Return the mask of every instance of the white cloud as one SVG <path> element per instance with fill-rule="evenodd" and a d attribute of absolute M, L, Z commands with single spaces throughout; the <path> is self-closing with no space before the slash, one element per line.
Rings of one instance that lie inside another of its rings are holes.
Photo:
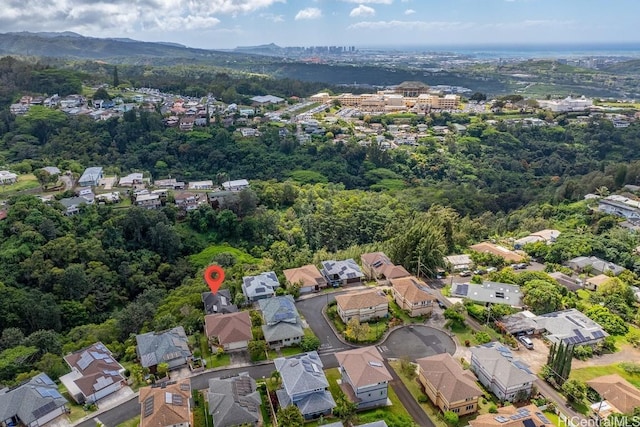
<path fill-rule="evenodd" d="M 411 15 L 416 13 L 416 11 L 412 9 L 409 9 L 405 10 L 404 14 L 407 15 Z"/>
<path fill-rule="evenodd" d="M 322 17 L 322 12 L 321 10 L 317 8 L 316 8 L 311 7 L 300 10 L 297 14 L 296 13 L 295 20 L 310 20 L 317 19 Z"/>
<path fill-rule="evenodd" d="M 286 0 L 211 0 L 204 2 L 193 0 L 49 0 L 45 2 L 38 0 L 2 0 L 2 13 L 0 17 L 0 27 L 5 31 L 74 31 L 89 35 L 100 36 L 111 36 L 142 31 L 181 29 L 187 31 L 193 29 L 202 29 L 217 26 L 222 16 L 244 14 L 267 8 L 273 4 L 286 2 Z"/>
<path fill-rule="evenodd" d="M 284 15 L 277 15 L 270 13 L 263 13 L 259 15 L 261 16 L 260 17 L 266 20 L 276 23 L 284 22 Z"/>
<path fill-rule="evenodd" d="M 348 29 L 362 30 L 360 29 L 369 30 L 397 29 L 410 30 L 451 29 L 467 29 L 475 26 L 475 24 L 462 22 L 448 21 L 410 21 L 393 20 L 389 21 L 363 21 L 350 25 Z"/>
<path fill-rule="evenodd" d="M 359 6 L 351 10 L 350 14 L 348 15 L 351 17 L 371 16 L 375 15 L 376 12 L 374 8 L 366 6 L 367 5 L 360 4 Z"/>
<path fill-rule="evenodd" d="M 393 0 L 342 0 L 349 3 L 366 4 L 386 4 L 388 5 L 393 3 Z"/>

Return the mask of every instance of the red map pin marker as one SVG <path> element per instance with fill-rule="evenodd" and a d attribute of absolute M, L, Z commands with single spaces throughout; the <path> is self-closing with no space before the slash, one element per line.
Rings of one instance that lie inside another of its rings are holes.
<path fill-rule="evenodd" d="M 205 270 L 204 274 L 204 278 L 210 289 L 213 294 L 216 294 L 224 280 L 225 276 L 224 271 L 220 266 L 216 265 L 211 265 Z"/>

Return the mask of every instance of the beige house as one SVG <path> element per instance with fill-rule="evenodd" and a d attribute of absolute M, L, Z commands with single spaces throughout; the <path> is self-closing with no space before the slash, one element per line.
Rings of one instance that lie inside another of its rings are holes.
<path fill-rule="evenodd" d="M 312 292 L 316 292 L 327 287 L 327 281 L 318 268 L 314 265 L 310 264 L 297 268 L 287 269 L 283 271 L 285 277 L 288 285 L 300 284 L 300 293 L 302 294 Z"/>
<path fill-rule="evenodd" d="M 432 313 L 433 305 L 437 303 L 437 298 L 433 295 L 426 291 L 426 284 L 413 276 L 390 280 L 393 290 L 394 299 L 400 308 L 408 311 L 410 316 L 414 317 L 422 315 L 429 315 Z"/>
<path fill-rule="evenodd" d="M 382 252 L 374 252 L 361 255 L 362 269 L 366 277 L 370 280 L 377 280 L 382 283 L 386 284 L 391 279 L 393 279 L 410 276 L 410 274 L 404 267 L 393 264 L 389 258 Z"/>
<path fill-rule="evenodd" d="M 342 379 L 340 386 L 342 390 L 350 400 L 358 405 L 358 409 L 367 408 L 377 406 L 386 405 L 387 401 L 387 396 L 388 384 L 393 378 L 385 366 L 383 357 L 375 346 L 371 346 L 340 352 L 335 354 L 338 361 Z"/>
<path fill-rule="evenodd" d="M 525 258 L 521 255 L 502 246 L 496 245 L 492 243 L 487 242 L 483 242 L 478 244 L 470 246 L 470 249 L 476 252 L 483 253 L 489 253 L 493 255 L 498 256 L 502 258 L 508 263 L 519 263 L 523 262 Z"/>
<path fill-rule="evenodd" d="M 612 277 L 605 274 L 600 274 L 593 277 L 586 279 L 585 284 L 585 288 L 594 291 L 596 291 L 599 286 L 609 281 Z"/>
<path fill-rule="evenodd" d="M 191 388 L 189 379 L 183 379 L 176 382 L 169 383 L 162 387 L 144 387 L 139 390 L 138 402 L 140 403 L 140 427 L 175 426 L 187 426 L 192 425 L 192 419 L 190 407 Z"/>
<path fill-rule="evenodd" d="M 619 375 L 613 374 L 595 378 L 586 382 L 588 386 L 595 390 L 603 400 L 596 403 L 591 406 L 595 413 L 601 418 L 605 418 L 612 413 L 630 414 L 633 413 L 635 408 L 640 407 L 640 390 Z"/>
<path fill-rule="evenodd" d="M 217 347 L 221 346 L 225 351 L 240 350 L 248 349 L 248 342 L 253 339 L 251 327 L 251 320 L 248 311 L 239 312 L 222 314 L 223 313 L 212 314 L 205 316 L 205 332 L 210 342 L 213 352 L 217 351 Z"/>
<path fill-rule="evenodd" d="M 484 394 L 476 383 L 476 377 L 471 371 L 462 369 L 459 363 L 448 353 L 417 359 L 418 369 L 418 378 L 430 400 L 443 412 L 450 411 L 462 416 L 474 413 L 478 410 L 478 400 Z"/>
<path fill-rule="evenodd" d="M 388 312 L 388 300 L 386 296 L 382 291 L 376 290 L 367 290 L 363 291 L 345 294 L 336 296 L 337 310 L 339 316 L 345 324 L 350 320 L 355 317 L 361 322 L 365 322 L 387 316 Z"/>

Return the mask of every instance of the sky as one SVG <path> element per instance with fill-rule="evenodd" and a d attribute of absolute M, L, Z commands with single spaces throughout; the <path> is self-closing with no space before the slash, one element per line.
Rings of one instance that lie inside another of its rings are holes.
<path fill-rule="evenodd" d="M 145 41 L 161 41 L 179 43 L 192 47 L 211 49 L 222 49 L 272 43 L 282 46 L 316 46 L 331 45 L 364 47 L 485 45 L 492 44 L 558 44 L 640 42 L 640 33 L 637 29 L 637 18 L 640 14 L 640 1 L 636 0 L 239 0 L 0 0 L 0 32 L 27 31 L 71 31 L 94 37 L 124 37 Z"/>

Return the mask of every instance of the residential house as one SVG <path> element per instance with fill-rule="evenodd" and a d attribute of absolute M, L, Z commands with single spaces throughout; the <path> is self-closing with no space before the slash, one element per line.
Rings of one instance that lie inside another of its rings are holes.
<path fill-rule="evenodd" d="M 383 252 L 375 252 L 361 255 L 362 271 L 369 280 L 378 280 L 382 283 L 388 283 L 389 280 L 410 276 L 410 273 L 402 266 L 395 266 Z"/>
<path fill-rule="evenodd" d="M 199 196 L 196 194 L 188 192 L 182 192 L 174 195 L 174 200 L 177 207 L 185 211 L 190 211 L 198 209 L 198 202 Z"/>
<path fill-rule="evenodd" d="M 552 343 L 562 342 L 571 345 L 594 345 L 604 340 L 608 333 L 597 323 L 576 309 L 569 309 L 537 316 L 535 320 L 540 329 L 546 330 L 545 338 Z"/>
<path fill-rule="evenodd" d="M 388 384 L 393 378 L 387 369 L 382 356 L 375 346 L 371 346 L 340 352 L 335 354 L 338 361 L 342 379 L 340 387 L 350 401 L 357 404 L 358 409 L 368 408 L 387 404 L 387 396 Z"/>
<path fill-rule="evenodd" d="M 452 255 L 445 257 L 444 256 L 445 264 L 449 269 L 449 270 L 455 272 L 457 271 L 470 270 L 473 265 L 473 261 L 472 261 L 470 256 L 466 254 L 461 254 L 459 255 Z"/>
<path fill-rule="evenodd" d="M 480 382 L 497 397 L 500 401 L 511 401 L 524 399 L 529 397 L 536 378 L 525 364 L 519 361 L 514 359 L 510 350 L 502 344 L 494 342 L 471 348 L 471 369 L 476 375 Z"/>
<path fill-rule="evenodd" d="M 79 404 L 95 402 L 119 390 L 125 381 L 123 374 L 125 370 L 114 358 L 111 352 L 100 341 L 90 346 L 65 356 L 64 359 L 71 369 L 71 372 L 61 377 L 60 380 L 67 390 L 70 396 Z"/>
<path fill-rule="evenodd" d="M 637 222 L 640 218 L 640 201 L 620 195 L 611 195 L 600 199 L 598 202 L 598 210 L 607 214 L 614 215 L 632 221 Z"/>
<path fill-rule="evenodd" d="M 0 424 L 8 426 L 16 426 L 39 427 L 57 418 L 67 412 L 67 401 L 58 391 L 56 384 L 45 373 L 40 373 L 26 382 L 14 388 L 0 390 Z"/>
<path fill-rule="evenodd" d="M 287 295 L 259 300 L 258 302 L 264 321 L 262 328 L 265 339 L 270 348 L 278 348 L 284 346 L 289 346 L 300 342 L 304 335 L 301 319 L 295 306 L 294 300 L 291 295 Z"/>
<path fill-rule="evenodd" d="M 475 420 L 469 420 L 469 427 L 552 427 L 556 425 L 549 420 L 537 406 L 532 404 L 523 407 L 507 406 L 501 407 L 497 409 L 497 413 L 491 413 L 479 415 Z"/>
<path fill-rule="evenodd" d="M 99 181 L 103 178 L 103 167 L 90 167 L 85 170 L 81 176 L 78 181 L 78 185 L 85 187 L 94 187 L 99 185 Z"/>
<path fill-rule="evenodd" d="M 18 175 L 14 173 L 5 170 L 1 170 L 3 171 L 0 171 L 0 184 L 4 185 L 8 185 L 13 184 L 18 181 Z"/>
<path fill-rule="evenodd" d="M 577 272 L 587 272 L 595 274 L 605 274 L 608 272 L 616 276 L 617 276 L 625 270 L 624 268 L 611 262 L 606 261 L 594 256 L 587 257 L 585 256 L 581 256 L 572 259 L 567 262 L 568 267 Z"/>
<path fill-rule="evenodd" d="M 605 274 L 599 274 L 599 275 L 592 277 L 590 277 L 585 280 L 585 284 L 584 287 L 590 290 L 595 291 L 599 288 L 598 287 L 612 279 L 612 277 Z"/>
<path fill-rule="evenodd" d="M 316 292 L 327 287 L 327 281 L 318 268 L 314 265 L 310 264 L 301 267 L 283 270 L 283 273 L 289 286 L 296 284 L 300 286 L 300 293 L 303 294 L 311 292 Z"/>
<path fill-rule="evenodd" d="M 238 179 L 240 180 L 236 180 L 226 181 L 221 184 L 223 189 L 226 191 L 240 191 L 244 189 L 249 187 L 249 182 L 245 179 Z"/>
<path fill-rule="evenodd" d="M 408 311 L 410 317 L 425 316 L 431 315 L 434 304 L 437 304 L 437 297 L 428 292 L 426 284 L 413 276 L 390 280 L 392 287 L 395 301 L 400 308 Z"/>
<path fill-rule="evenodd" d="M 260 106 L 270 104 L 277 104 L 281 103 L 285 101 L 284 99 L 276 96 L 270 95 L 265 95 L 263 96 L 255 96 L 251 98 L 251 101 L 253 101 L 254 105 L 258 105 Z"/>
<path fill-rule="evenodd" d="M 193 425 L 190 405 L 191 393 L 190 379 L 183 379 L 178 381 L 165 383 L 148 387 L 140 388 L 138 401 L 141 409 L 139 427 L 188 427 Z"/>
<path fill-rule="evenodd" d="M 61 173 L 60 169 L 58 167 L 52 166 L 46 166 L 48 167 L 44 167 L 41 169 L 45 171 L 51 175 L 60 175 Z"/>
<path fill-rule="evenodd" d="M 179 119 L 179 129 L 185 131 L 192 131 L 195 124 L 195 119 L 194 117 L 190 117 L 184 116 Z"/>
<path fill-rule="evenodd" d="M 209 180 L 204 180 L 206 181 L 201 181 L 189 182 L 188 188 L 191 190 L 203 190 L 212 189 L 213 187 L 213 181 Z"/>
<path fill-rule="evenodd" d="M 248 343 L 252 338 L 251 320 L 248 311 L 240 311 L 240 312 L 221 314 L 223 313 L 211 314 L 204 316 L 205 324 L 205 333 L 211 346 L 213 353 L 217 352 L 220 346 L 224 351 L 245 350 L 248 348 Z"/>
<path fill-rule="evenodd" d="M 167 363 L 170 369 L 176 369 L 187 365 L 187 359 L 192 356 L 191 352 L 188 346 L 188 340 L 184 329 L 181 325 L 172 329 L 160 332 L 152 332 L 136 335 L 137 348 L 136 348 L 137 354 L 142 366 L 149 368 L 151 372 L 155 372 L 159 363 Z"/>
<path fill-rule="evenodd" d="M 335 287 L 342 285 L 342 286 L 351 285 L 361 285 L 364 275 L 357 264 L 353 259 L 349 259 L 342 261 L 322 261 L 322 273 L 330 284 Z"/>
<path fill-rule="evenodd" d="M 524 261 L 524 257 L 521 255 L 502 246 L 487 242 L 483 242 L 469 247 L 476 252 L 483 253 L 489 253 L 496 256 L 503 258 L 506 262 L 511 263 L 520 263 Z"/>
<path fill-rule="evenodd" d="M 561 234 L 560 231 L 553 229 L 545 229 L 516 240 L 514 242 L 514 249 L 521 249 L 527 244 L 539 242 L 544 242 L 548 244 L 554 243 L 559 235 Z"/>
<path fill-rule="evenodd" d="M 465 283 L 453 283 L 451 289 L 451 297 L 465 298 L 477 302 L 488 304 L 506 304 L 515 307 L 522 307 L 522 294 L 519 286 L 515 285 L 496 282 L 485 281 L 481 284 Z"/>
<path fill-rule="evenodd" d="M 280 286 L 278 279 L 274 271 L 270 271 L 254 276 L 247 276 L 243 277 L 242 289 L 245 296 L 249 302 L 254 302 L 262 299 L 271 297 L 275 295 L 275 289 Z"/>
<path fill-rule="evenodd" d="M 134 201 L 135 206 L 148 209 L 156 209 L 161 207 L 161 202 L 159 194 L 137 194 L 135 197 L 135 203 Z"/>
<path fill-rule="evenodd" d="M 448 352 L 436 355 L 417 359 L 418 371 L 418 378 L 424 389 L 425 393 L 432 402 L 436 406 L 443 412 L 451 411 L 460 416 L 471 414 L 477 412 L 479 398 L 483 396 L 483 392 L 476 383 L 477 379 L 471 371 L 464 369 Z"/>
<path fill-rule="evenodd" d="M 495 321 L 496 326 L 502 331 L 514 336 L 530 335 L 539 334 L 545 330 L 536 322 L 536 315 L 527 310 L 524 311 L 505 316 L 500 319 Z"/>
<path fill-rule="evenodd" d="M 120 178 L 119 181 L 118 185 L 122 187 L 132 187 L 134 186 L 143 184 L 143 174 L 141 173 L 132 173 L 128 175 Z"/>
<path fill-rule="evenodd" d="M 80 212 L 80 206 L 83 205 L 91 204 L 86 198 L 82 197 L 69 197 L 71 198 L 66 198 L 59 200 L 60 204 L 65 208 L 64 215 L 69 216 L 74 215 Z"/>
<path fill-rule="evenodd" d="M 217 293 L 205 292 L 201 295 L 204 306 L 205 314 L 212 314 L 221 313 L 223 314 L 237 312 L 239 308 L 231 302 L 230 290 L 226 289 L 220 289 Z"/>
<path fill-rule="evenodd" d="M 339 295 L 335 297 L 338 315 L 346 325 L 352 318 L 356 318 L 361 322 L 365 322 L 388 316 L 388 300 L 383 291 L 372 289 L 374 290 L 366 290 Z"/>
<path fill-rule="evenodd" d="M 551 277 L 559 284 L 566 288 L 570 291 L 574 292 L 584 287 L 570 276 L 565 274 L 561 272 L 552 272 L 547 274 Z"/>
<path fill-rule="evenodd" d="M 617 374 L 612 374 L 593 378 L 585 383 L 600 395 L 601 401 L 594 403 L 591 407 L 599 418 L 603 419 L 612 413 L 627 414 L 633 414 L 635 409 L 640 407 L 640 390 L 632 384 Z"/>
<path fill-rule="evenodd" d="M 323 371 L 323 364 L 317 352 L 313 351 L 288 357 L 275 358 L 274 363 L 282 381 L 282 387 L 276 393 L 280 407 L 285 407 L 291 404 L 296 405 L 306 420 L 312 419 L 331 414 L 336 404 L 331 394 L 328 390 L 328 382 Z"/>
<path fill-rule="evenodd" d="M 253 128 L 245 127 L 244 128 L 240 128 L 239 131 L 243 137 L 256 137 L 260 136 L 260 132 L 257 129 Z"/>
<path fill-rule="evenodd" d="M 162 189 L 171 189 L 175 190 L 179 189 L 183 189 L 185 188 L 185 184 L 186 183 L 177 181 L 175 178 L 165 179 L 155 180 L 154 183 L 155 186 Z"/>
<path fill-rule="evenodd" d="M 249 426 L 256 426 L 260 424 L 261 418 L 261 413 L 260 406 L 262 402 L 260 394 L 257 389 L 255 380 L 245 372 L 233 377 L 225 378 L 214 378 L 209 380 L 209 386 L 207 394 L 207 398 L 209 409 L 209 413 L 213 419 L 213 426 L 218 427 Z"/>

